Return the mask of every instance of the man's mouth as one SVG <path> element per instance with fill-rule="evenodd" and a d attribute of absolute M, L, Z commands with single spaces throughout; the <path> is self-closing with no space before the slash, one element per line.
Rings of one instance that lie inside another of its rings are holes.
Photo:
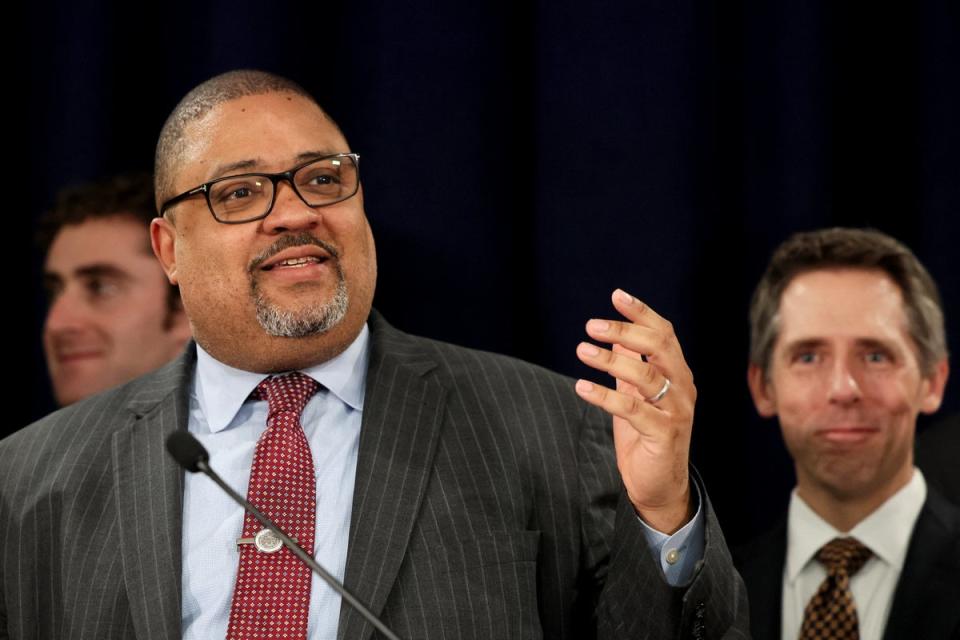
<path fill-rule="evenodd" d="M 95 348 L 91 348 L 75 347 L 73 348 L 60 348 L 55 351 L 55 357 L 58 362 L 64 364 L 96 358 L 102 356 L 102 350 Z"/>
<path fill-rule="evenodd" d="M 250 269 L 251 273 L 258 271 L 271 271 L 277 269 L 301 269 L 323 264 L 331 259 L 335 260 L 340 256 L 334 245 L 313 237 L 308 234 L 298 234 L 291 236 L 285 236 L 279 239 L 272 245 L 266 249 L 251 262 Z"/>
<path fill-rule="evenodd" d="M 273 263 L 266 265 L 260 268 L 265 271 L 269 271 L 275 268 L 298 268 L 313 264 L 320 264 L 326 261 L 326 258 L 322 258 L 318 256 L 305 256 L 298 258 L 289 258 Z"/>
<path fill-rule="evenodd" d="M 835 444 L 856 444 L 864 441 L 880 431 L 874 427 L 858 426 L 855 427 L 844 427 L 828 428 L 818 431 L 818 435 L 828 442 Z"/>

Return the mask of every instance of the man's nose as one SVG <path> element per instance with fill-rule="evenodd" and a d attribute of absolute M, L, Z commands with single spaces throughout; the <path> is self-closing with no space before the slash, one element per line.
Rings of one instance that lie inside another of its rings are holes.
<path fill-rule="evenodd" d="M 829 400 L 833 402 L 844 404 L 858 401 L 863 396 L 855 369 L 846 359 L 838 358 L 830 371 L 829 388 Z"/>
<path fill-rule="evenodd" d="M 81 327 L 86 316 L 83 303 L 78 298 L 73 291 L 66 289 L 56 296 L 49 306 L 45 322 L 45 333 L 58 333 Z"/>
<path fill-rule="evenodd" d="M 284 179 L 277 182 L 274 206 L 263 222 L 264 231 L 270 233 L 278 233 L 283 231 L 309 229 L 318 226 L 323 218 L 318 209 L 309 206 L 297 193 L 289 182 Z"/>

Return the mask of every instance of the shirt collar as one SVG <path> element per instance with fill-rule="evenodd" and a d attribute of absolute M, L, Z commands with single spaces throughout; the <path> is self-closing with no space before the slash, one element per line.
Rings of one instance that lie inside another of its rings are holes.
<path fill-rule="evenodd" d="M 197 344 L 197 361 L 194 391 L 197 402 L 212 432 L 219 432 L 227 427 L 255 388 L 268 375 L 237 369 L 218 361 Z M 301 371 L 315 380 L 352 409 L 362 412 L 363 408 L 369 346 L 369 329 L 365 323 L 360 333 L 345 351 L 332 359 Z"/>
<path fill-rule="evenodd" d="M 912 478 L 908 483 L 876 510 L 855 526 L 850 533 L 873 551 L 875 555 L 898 570 L 902 568 L 913 529 L 926 498 L 926 483 L 920 470 L 915 468 Z"/>
<path fill-rule="evenodd" d="M 792 583 L 824 544 L 836 537 L 852 536 L 868 547 L 880 559 L 898 570 L 902 568 L 913 527 L 926 498 L 926 484 L 921 472 L 915 468 L 911 480 L 873 512 L 856 525 L 850 532 L 840 532 L 824 520 L 797 495 L 796 489 L 792 492 L 788 513 L 788 538 L 786 568 L 788 580 Z"/>

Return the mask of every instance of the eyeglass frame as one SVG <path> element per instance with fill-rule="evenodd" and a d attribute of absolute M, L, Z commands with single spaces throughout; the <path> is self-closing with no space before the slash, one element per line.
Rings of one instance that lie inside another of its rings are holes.
<path fill-rule="evenodd" d="M 268 216 L 272 211 L 275 204 L 278 190 L 278 183 L 282 180 L 287 180 L 296 195 L 308 206 L 312 208 L 328 206 L 342 202 L 356 195 L 359 190 L 360 181 L 359 172 L 359 153 L 347 152 L 312 158 L 284 172 L 274 173 L 253 172 L 223 176 L 197 186 L 167 200 L 161 206 L 159 212 L 161 217 L 173 206 L 203 192 L 210 213 L 219 224 L 241 224 L 262 219 Z M 223 181 L 252 176 L 257 176 L 269 179 L 273 186 L 273 191 L 270 205 L 264 214 L 255 217 L 229 221 L 220 219 L 215 212 L 210 199 L 210 192 L 212 185 Z M 357 177 L 354 189 L 350 194 L 329 202 L 317 205 L 311 205 L 301 194 L 294 181 L 294 174 L 306 166 L 325 160 L 348 157 L 353 161 Z"/>

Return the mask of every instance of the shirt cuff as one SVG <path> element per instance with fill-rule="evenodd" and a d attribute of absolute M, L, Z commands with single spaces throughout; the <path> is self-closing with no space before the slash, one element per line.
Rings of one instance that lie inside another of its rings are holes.
<path fill-rule="evenodd" d="M 698 483 L 691 479 L 697 504 L 696 514 L 688 523 L 672 535 L 665 534 L 651 527 L 638 516 L 638 521 L 642 524 L 647 543 L 654 556 L 659 559 L 662 571 L 667 582 L 672 586 L 684 586 L 691 581 L 698 562 L 703 558 L 705 541 L 701 493 Z"/>

